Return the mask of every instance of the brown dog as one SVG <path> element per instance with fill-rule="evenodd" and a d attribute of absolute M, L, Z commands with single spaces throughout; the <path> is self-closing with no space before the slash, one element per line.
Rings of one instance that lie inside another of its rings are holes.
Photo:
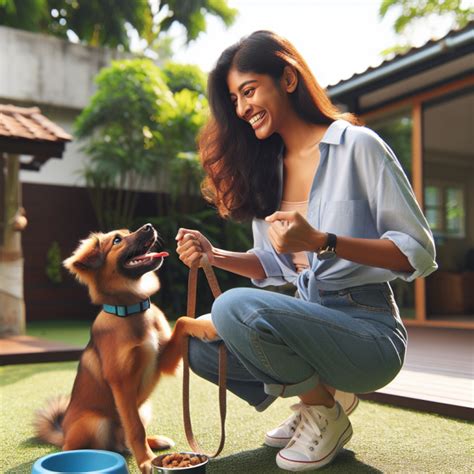
<path fill-rule="evenodd" d="M 162 373 L 174 374 L 180 357 L 180 338 L 177 334 L 166 355 L 171 335 L 170 327 L 163 313 L 154 305 L 149 303 L 149 297 L 159 289 L 159 281 L 154 272 L 161 266 L 165 253 L 150 252 L 157 240 L 157 231 L 148 223 L 133 233 L 126 230 L 113 231 L 106 234 L 97 233 L 82 241 L 71 257 L 64 261 L 64 266 L 82 283 L 88 287 L 92 303 L 104 305 L 91 327 L 91 338 L 81 357 L 70 399 L 57 400 L 37 414 L 36 429 L 39 438 L 68 450 L 87 448 L 112 450 L 121 452 L 130 448 L 142 473 L 151 473 L 151 461 L 155 456 L 151 449 L 166 449 L 174 444 L 170 439 L 160 436 L 146 437 L 145 421 L 146 402 Z"/>

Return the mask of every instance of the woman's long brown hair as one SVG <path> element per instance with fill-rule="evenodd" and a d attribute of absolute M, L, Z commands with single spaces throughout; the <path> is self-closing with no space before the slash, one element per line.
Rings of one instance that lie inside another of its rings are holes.
<path fill-rule="evenodd" d="M 204 197 L 215 205 L 220 215 L 238 220 L 247 220 L 255 217 L 263 218 L 276 210 L 279 205 L 281 185 L 280 166 L 283 150 L 283 142 L 280 136 L 275 134 L 263 140 L 257 139 L 251 126 L 237 116 L 227 85 L 227 77 L 230 69 L 234 67 L 240 72 L 250 72 L 269 75 L 276 81 L 280 79 L 286 66 L 291 66 L 296 70 L 298 77 L 298 84 L 295 91 L 290 94 L 290 99 L 296 112 L 307 122 L 317 124 L 329 124 L 338 119 L 342 118 L 354 124 L 359 123 L 353 114 L 344 114 L 332 103 L 322 87 L 317 82 L 303 58 L 289 41 L 269 31 L 257 31 L 226 49 L 219 58 L 215 67 L 210 74 L 208 82 L 208 92 L 211 116 L 201 133 L 199 139 L 200 158 L 207 176 L 201 185 Z"/>

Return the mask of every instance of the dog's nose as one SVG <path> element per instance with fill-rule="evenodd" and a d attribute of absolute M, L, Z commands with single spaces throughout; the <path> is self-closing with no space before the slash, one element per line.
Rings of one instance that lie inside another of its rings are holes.
<path fill-rule="evenodd" d="M 154 230 L 153 226 L 149 223 L 148 223 L 146 224 L 142 227 L 142 230 L 145 232 L 152 232 Z"/>

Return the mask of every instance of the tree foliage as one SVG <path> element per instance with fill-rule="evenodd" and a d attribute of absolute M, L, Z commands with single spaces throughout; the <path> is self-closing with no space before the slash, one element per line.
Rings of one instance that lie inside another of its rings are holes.
<path fill-rule="evenodd" d="M 207 113 L 207 100 L 201 92 L 203 73 L 196 69 L 194 83 L 189 73 L 183 81 L 176 72 L 180 68 L 170 62 L 165 69 L 166 73 L 148 59 L 114 61 L 111 66 L 102 70 L 96 78 L 98 89 L 76 121 L 76 135 L 80 138 L 89 138 L 84 148 L 91 160 L 83 172 L 92 194 L 94 207 L 101 227 L 105 229 L 130 226 L 134 216 L 137 199 L 137 190 L 142 190 L 145 184 L 161 177 L 172 181 L 167 183 L 167 189 L 156 189 L 159 191 L 173 192 L 176 187 L 173 180 L 178 181 L 180 192 L 189 195 L 197 193 L 201 174 L 196 152 L 195 137 L 203 124 Z M 170 77 L 170 71 L 174 71 L 176 76 Z M 163 180 L 155 186 L 163 187 Z"/>
<path fill-rule="evenodd" d="M 162 31 L 166 31 L 175 21 L 184 26 L 187 32 L 188 40 L 196 39 L 201 32 L 206 31 L 207 26 L 206 15 L 210 14 L 219 18 L 223 21 L 226 26 L 233 24 L 237 14 L 237 10 L 229 7 L 226 0 L 168 0 L 164 1 L 158 1 L 159 6 L 158 10 L 159 14 L 166 11 L 166 16 L 159 26 Z"/>
<path fill-rule="evenodd" d="M 10 26 L 16 28 L 29 31 L 38 32 L 43 31 L 47 26 L 50 15 L 48 11 L 48 0 L 25 0 L 21 1 L 7 0 L 0 0 L 0 25 Z"/>
<path fill-rule="evenodd" d="M 423 19 L 431 15 L 444 16 L 452 16 L 452 21 L 451 28 L 463 28 L 470 20 L 474 19 L 474 8 L 467 3 L 460 0 L 382 0 L 379 12 L 383 19 L 389 11 L 395 8 L 401 8 L 401 12 L 394 24 L 395 31 L 400 34 L 404 32 L 408 26 L 418 20 Z"/>
<path fill-rule="evenodd" d="M 186 89 L 197 92 L 198 93 L 204 95 L 206 94 L 207 78 L 204 72 L 197 65 L 175 63 L 170 61 L 164 65 L 163 71 L 166 83 L 173 93 Z"/>
<path fill-rule="evenodd" d="M 189 41 L 194 39 L 207 28 L 206 15 L 210 14 L 218 17 L 227 25 L 233 24 L 237 11 L 229 7 L 226 0 L 54 0 L 0 0 L 0 24 L 30 31 L 52 34 L 64 38 L 68 38 L 68 33 L 72 33 L 78 37 L 80 41 L 93 46 L 121 46 L 128 51 L 130 44 L 128 30 L 135 29 L 140 37 L 150 46 L 162 32 L 168 30 L 172 24 L 178 23 L 184 26 Z"/>
<path fill-rule="evenodd" d="M 450 20 L 448 23 L 447 31 L 466 26 L 468 22 L 474 20 L 474 8 L 467 3 L 460 0 L 382 0 L 379 10 L 380 17 L 383 18 L 391 11 L 400 11 L 394 23 L 394 30 L 403 40 L 403 44 L 398 44 L 381 52 L 382 56 L 390 56 L 394 54 L 403 54 L 412 47 L 412 41 L 408 32 L 410 28 L 422 22 L 436 17 Z"/>

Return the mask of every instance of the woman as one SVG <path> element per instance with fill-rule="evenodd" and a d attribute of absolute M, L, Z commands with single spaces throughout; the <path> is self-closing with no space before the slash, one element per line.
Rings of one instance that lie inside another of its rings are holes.
<path fill-rule="evenodd" d="M 314 469 L 329 463 L 352 436 L 352 428 L 346 413 L 334 397 L 334 389 L 355 393 L 372 392 L 391 382 L 403 365 L 407 336 L 388 282 L 398 277 L 410 282 L 436 270 L 434 243 L 430 229 L 415 199 L 409 183 L 392 151 L 374 132 L 358 125 L 356 117 L 340 113 L 317 83 L 302 57 L 288 41 L 268 31 L 258 31 L 222 52 L 208 83 L 211 117 L 200 138 L 200 156 L 207 176 L 203 186 L 204 195 L 216 206 L 221 216 L 240 220 L 253 219 L 254 248 L 245 253 L 216 249 L 198 230 L 180 229 L 177 236 L 179 258 L 188 266 L 205 252 L 213 266 L 251 278 L 255 286 L 280 285 L 291 281 L 297 288 L 297 298 L 258 289 L 238 288 L 225 292 L 213 303 L 211 327 L 229 349 L 228 388 L 262 412 L 278 397 L 299 396 L 293 415 L 265 436 L 265 444 L 282 448 L 275 459 L 279 467 L 295 471 Z M 217 380 L 217 343 L 192 338 L 189 353 L 192 371 L 213 382 Z"/>

